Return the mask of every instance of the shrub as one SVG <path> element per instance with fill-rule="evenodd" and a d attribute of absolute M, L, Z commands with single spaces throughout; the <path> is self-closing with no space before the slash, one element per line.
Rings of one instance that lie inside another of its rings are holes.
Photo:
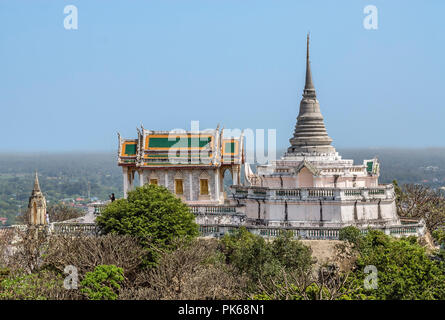
<path fill-rule="evenodd" d="M 360 230 L 356 227 L 352 226 L 348 226 L 341 229 L 340 228 L 339 235 L 339 240 L 347 241 L 354 244 L 357 248 L 360 244 L 360 241 L 362 237 L 361 234 Z"/>
<path fill-rule="evenodd" d="M 314 262 L 311 257 L 311 250 L 299 241 L 292 239 L 291 235 L 284 233 L 270 242 L 266 241 L 263 237 L 250 233 L 244 228 L 240 228 L 234 235 L 225 235 L 221 242 L 220 248 L 225 255 L 227 263 L 233 265 L 239 273 L 248 275 L 252 285 L 256 285 L 260 279 L 270 278 L 278 275 L 282 269 L 295 270 L 303 272 L 309 269 Z"/>
<path fill-rule="evenodd" d="M 42 268 L 53 270 L 61 274 L 64 272 L 64 268 L 68 265 L 72 265 L 76 267 L 80 276 L 93 270 L 99 265 L 115 265 L 122 268 L 127 278 L 133 279 L 141 264 L 146 253 L 135 238 L 127 235 L 122 235 L 109 234 L 97 237 L 89 237 L 81 236 L 73 237 L 69 235 L 61 236 L 59 235 L 50 237 L 45 254 L 42 259 Z"/>
<path fill-rule="evenodd" d="M 19 273 L 13 274 L 9 274 L 0 281 L 0 299 L 15 300 L 40 300 L 73 299 L 78 299 L 80 298 L 75 290 L 66 290 L 63 286 L 63 278 L 61 275 L 46 271 L 41 271 L 43 272 L 28 274 Z"/>
<path fill-rule="evenodd" d="M 114 265 L 98 265 L 93 272 L 86 273 L 84 278 L 81 282 L 81 292 L 87 296 L 91 300 L 113 300 L 117 299 L 119 290 L 124 279 L 123 274 L 123 269 L 119 268 Z"/>

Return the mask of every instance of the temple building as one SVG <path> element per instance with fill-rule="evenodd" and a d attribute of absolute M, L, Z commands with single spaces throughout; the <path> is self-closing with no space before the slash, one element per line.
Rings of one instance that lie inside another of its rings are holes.
<path fill-rule="evenodd" d="M 118 163 L 123 169 L 124 198 L 134 187 L 135 174 L 138 174 L 140 186 L 148 183 L 164 186 L 190 206 L 197 205 L 223 205 L 226 199 L 223 182 L 224 174 L 229 169 L 235 185 L 240 185 L 240 169 L 243 162 L 243 141 L 242 136 L 235 138 L 223 138 L 223 129 L 208 130 L 196 132 L 176 132 L 147 130 L 142 127 L 138 132 L 138 139 L 123 139 L 118 135 L 119 142 L 118 153 Z"/>
<path fill-rule="evenodd" d="M 379 163 L 377 159 L 364 160 L 362 164 L 354 165 L 353 160 L 342 159 L 332 144 L 332 140 L 328 135 L 311 75 L 308 36 L 307 41 L 306 74 L 305 85 L 294 132 L 288 149 L 282 158 L 257 167 L 256 174 L 244 160 L 244 139 L 242 134 L 236 138 L 223 138 L 223 130 L 216 129 L 207 131 L 174 133 L 165 131 L 138 130 L 138 139 L 122 139 L 119 134 L 118 163 L 123 169 L 124 198 L 134 186 L 135 173 L 139 175 L 140 186 L 149 183 L 163 185 L 189 205 L 197 217 L 197 222 L 201 224 L 231 224 L 258 225 L 274 227 L 329 227 L 338 228 L 348 225 L 363 227 L 384 227 L 400 225 L 395 206 L 395 193 L 392 184 L 384 185 L 379 184 Z M 223 177 L 227 169 L 232 174 L 233 182 L 229 195 L 224 194 Z M 240 167 L 244 166 L 244 180 L 241 184 Z"/>
<path fill-rule="evenodd" d="M 396 212 L 394 188 L 392 184 L 382 185 L 378 184 L 379 170 L 379 163 L 377 159 L 366 160 L 360 165 L 354 165 L 352 160 L 343 160 L 331 144 L 333 140 L 328 136 L 312 79 L 309 56 L 309 35 L 307 41 L 306 74 L 305 85 L 295 128 L 288 150 L 282 158 L 266 165 L 259 165 L 255 174 L 246 163 L 246 186 L 232 186 L 235 201 L 246 206 L 245 211 L 248 221 L 260 224 L 282 226 L 325 226 L 340 227 L 346 225 L 371 226 L 394 225 L 401 224 Z"/>
<path fill-rule="evenodd" d="M 46 200 L 40 188 L 37 172 L 36 171 L 35 176 L 34 187 L 31 195 L 29 199 L 28 208 L 27 219 L 28 225 L 35 226 L 46 225 L 47 223 Z"/>

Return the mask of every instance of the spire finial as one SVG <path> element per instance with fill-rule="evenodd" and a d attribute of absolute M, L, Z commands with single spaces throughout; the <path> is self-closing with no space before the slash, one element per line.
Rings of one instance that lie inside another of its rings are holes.
<path fill-rule="evenodd" d="M 312 78 L 310 66 L 310 59 L 309 48 L 310 34 L 308 31 L 307 38 L 307 50 L 306 69 L 306 78 L 304 92 L 304 96 L 309 97 L 315 97 L 315 89 L 312 82 Z"/>
<path fill-rule="evenodd" d="M 35 178 L 33 192 L 38 192 L 42 191 L 40 189 L 39 183 L 37 170 L 35 170 Z"/>

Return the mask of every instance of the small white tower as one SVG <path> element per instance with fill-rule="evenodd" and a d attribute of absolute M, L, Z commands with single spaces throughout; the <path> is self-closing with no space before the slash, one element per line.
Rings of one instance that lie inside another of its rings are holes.
<path fill-rule="evenodd" d="M 43 194 L 40 189 L 37 172 L 36 171 L 35 176 L 34 188 L 31 195 L 29 199 L 28 210 L 28 225 L 43 225 L 47 224 L 46 214 L 46 200 Z"/>

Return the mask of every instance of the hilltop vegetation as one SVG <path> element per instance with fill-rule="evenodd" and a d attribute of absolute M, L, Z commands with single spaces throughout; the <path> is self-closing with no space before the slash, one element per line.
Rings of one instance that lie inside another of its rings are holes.
<path fill-rule="evenodd" d="M 19 211 L 25 211 L 28 199 L 33 186 L 34 171 L 38 170 L 41 187 L 49 203 L 52 204 L 67 198 L 87 198 L 88 194 L 101 200 L 107 200 L 109 194 L 114 193 L 117 198 L 122 197 L 122 174 L 120 169 L 117 165 L 117 155 L 113 152 L 104 152 L 100 153 L 66 153 L 62 154 L 40 153 L 32 153 L 0 154 L 0 217 L 8 217 L 8 224 L 14 223 L 15 218 Z M 445 185 L 445 148 L 437 148 L 433 149 L 338 149 L 344 159 L 350 158 L 355 160 L 355 164 L 361 164 L 364 159 L 369 159 L 377 156 L 381 163 L 381 183 L 390 183 L 396 179 L 400 185 L 411 183 L 415 184 L 420 183 L 436 188 Z M 225 184 L 230 184 L 230 177 L 224 178 Z"/>
<path fill-rule="evenodd" d="M 127 299 L 152 299 L 157 300 L 184 299 L 331 300 L 401 300 L 412 299 L 445 300 L 445 265 L 443 249 L 425 249 L 416 237 L 396 239 L 380 231 L 368 229 L 365 235 L 353 226 L 341 229 L 338 242 L 333 253 L 339 261 L 319 264 L 311 249 L 286 230 L 269 241 L 242 228 L 227 234 L 221 239 L 199 239 L 193 215 L 185 204 L 162 186 L 149 185 L 130 191 L 128 198 L 109 203 L 98 217 L 101 234 L 92 237 L 79 234 L 52 234 L 33 228 L 25 230 L 4 229 L 0 237 L 0 299 L 77 299 L 104 300 Z M 72 281 L 67 291 L 62 280 L 67 267 L 77 270 L 76 279 Z M 444 245 L 445 233 L 439 229 L 433 233 L 437 245 Z"/>

